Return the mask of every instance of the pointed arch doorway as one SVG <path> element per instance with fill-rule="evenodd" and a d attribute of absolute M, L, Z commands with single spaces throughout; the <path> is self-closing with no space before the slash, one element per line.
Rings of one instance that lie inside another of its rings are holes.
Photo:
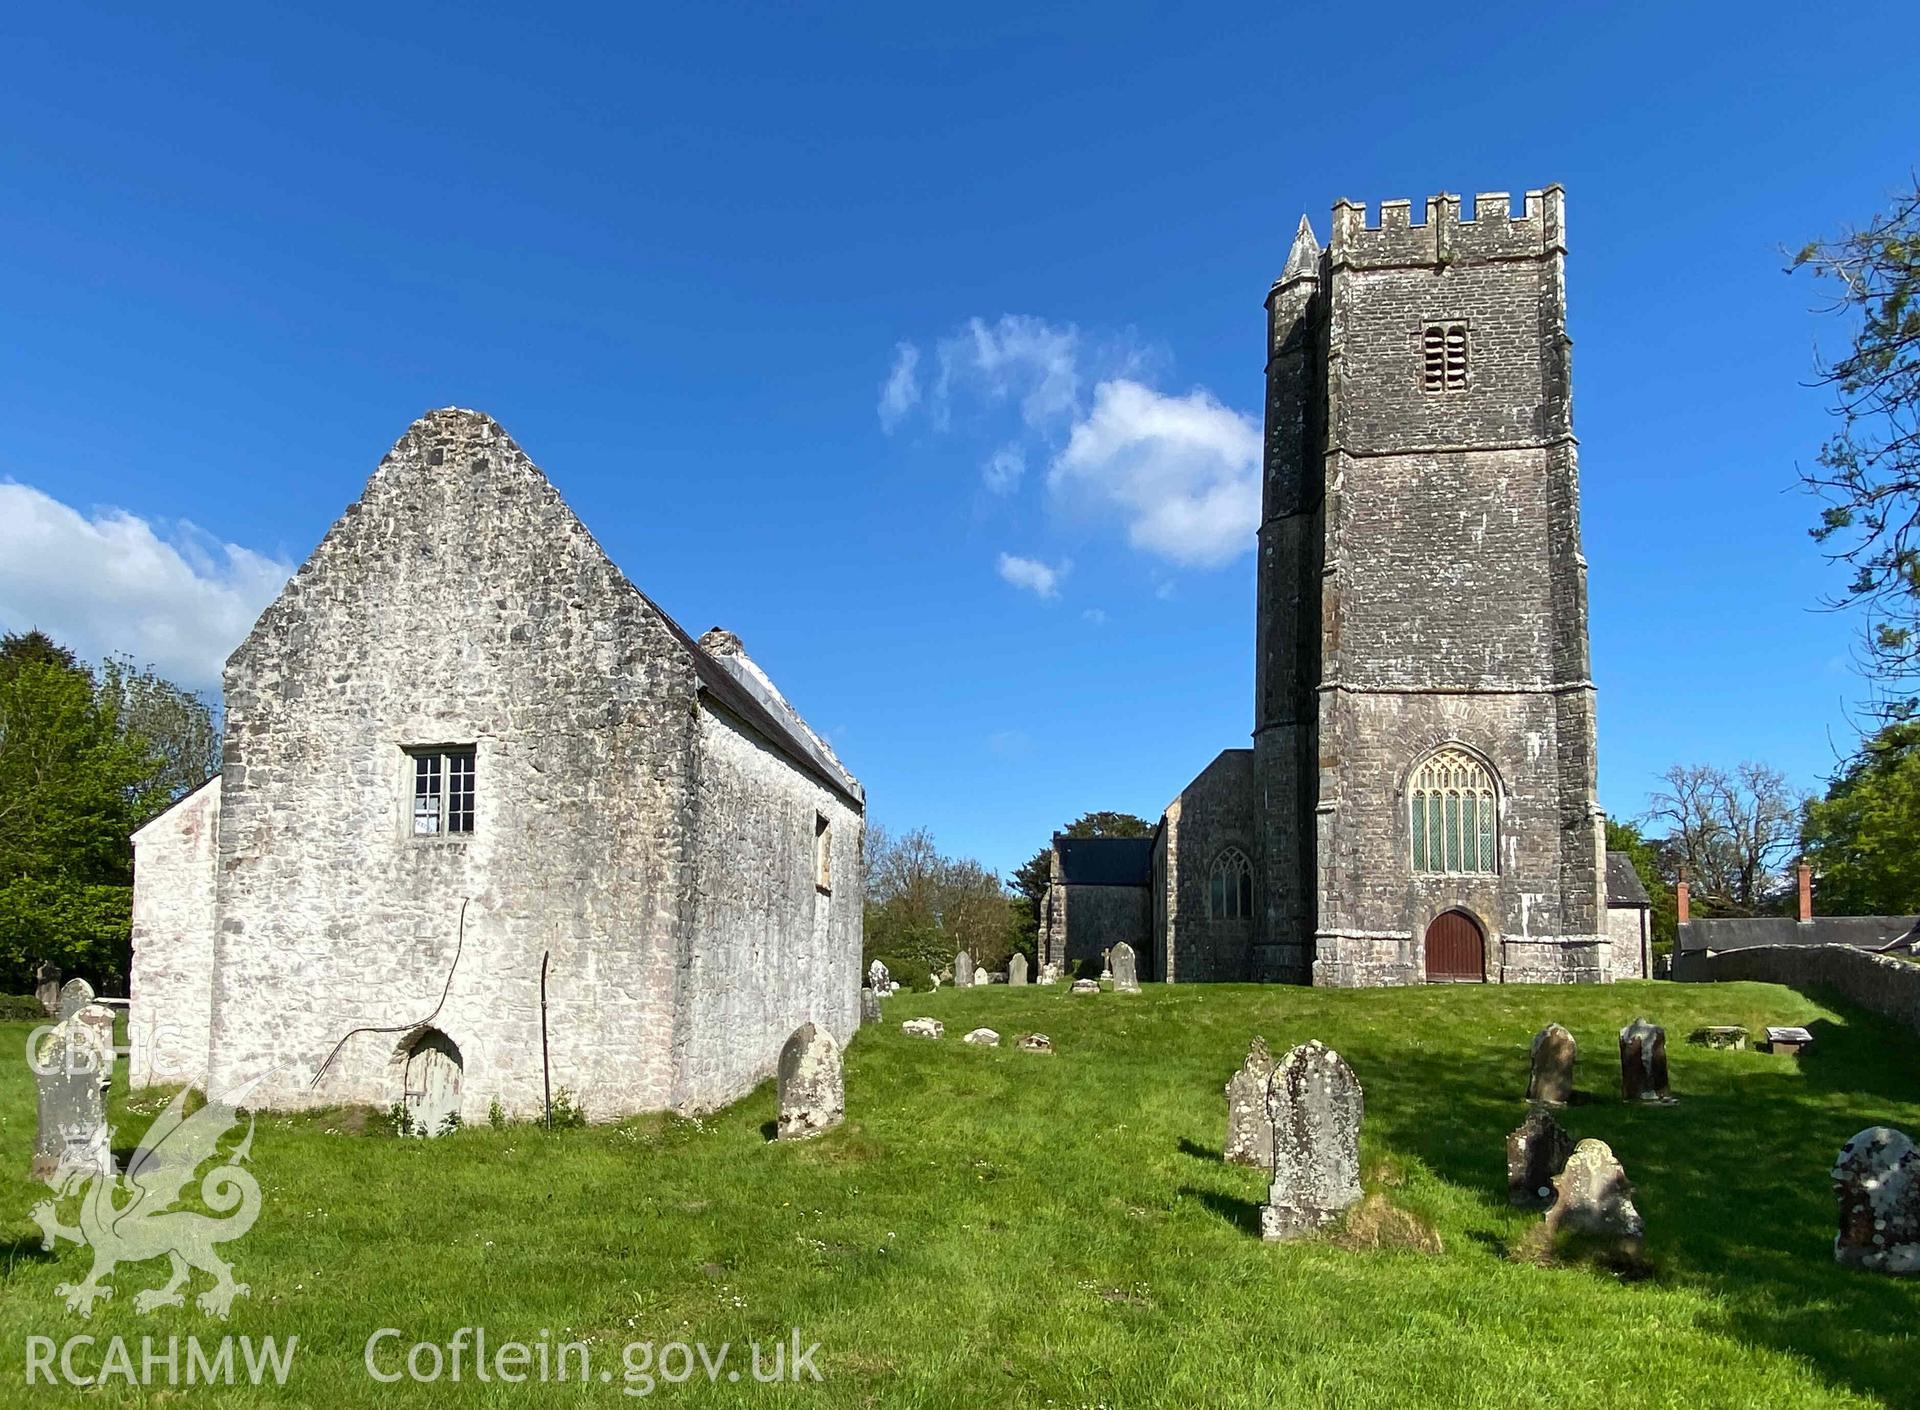
<path fill-rule="evenodd" d="M 1425 968 L 1428 982 L 1483 983 L 1486 979 L 1486 937 L 1478 922 L 1464 911 L 1449 910 L 1436 917 L 1428 926 L 1425 937 Z"/>

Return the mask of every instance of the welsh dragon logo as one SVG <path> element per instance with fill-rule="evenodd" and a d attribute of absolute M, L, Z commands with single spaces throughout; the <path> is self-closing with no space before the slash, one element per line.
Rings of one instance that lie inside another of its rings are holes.
<path fill-rule="evenodd" d="M 195 1299 L 202 1312 L 225 1319 L 235 1296 L 248 1294 L 248 1285 L 234 1281 L 231 1265 L 219 1256 L 214 1246 L 238 1239 L 250 1230 L 260 1209 L 260 1186 L 245 1167 L 254 1127 L 250 1116 L 245 1137 L 224 1157 L 217 1149 L 220 1139 L 238 1123 L 238 1105 L 258 1082 L 257 1078 L 187 1114 L 184 1088 L 151 1123 L 122 1176 L 87 1168 L 70 1171 L 61 1179 L 56 1197 L 37 1204 L 31 1214 L 43 1232 L 42 1248 L 51 1251 L 62 1237 L 91 1248 L 94 1262 L 85 1281 L 55 1287 L 70 1309 L 90 1317 L 94 1302 L 114 1295 L 106 1280 L 122 1264 L 169 1258 L 172 1278 L 162 1287 L 143 1290 L 133 1300 L 137 1312 L 185 1304 L 183 1288 L 196 1268 L 217 1280 Z M 173 1208 L 201 1166 L 220 1159 L 199 1183 L 200 1200 L 215 1214 Z M 76 1193 L 81 1196 L 77 1229 L 60 1222 L 57 1205 Z"/>

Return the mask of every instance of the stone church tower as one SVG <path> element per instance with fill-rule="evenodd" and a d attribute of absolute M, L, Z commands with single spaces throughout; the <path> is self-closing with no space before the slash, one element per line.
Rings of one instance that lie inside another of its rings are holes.
<path fill-rule="evenodd" d="M 1252 811 L 1257 885 L 1247 977 L 1347 986 L 1457 979 L 1576 981 L 1604 978 L 1604 833 L 1596 798 L 1596 744 L 1565 312 L 1563 191 L 1557 186 L 1530 193 L 1516 216 L 1504 195 L 1478 197 L 1470 220 L 1454 195 L 1431 198 L 1419 224 L 1406 201 L 1385 202 L 1373 226 L 1360 205 L 1339 202 L 1324 252 L 1305 218 L 1269 302 L 1264 507 L 1259 537 L 1257 658 Z"/>

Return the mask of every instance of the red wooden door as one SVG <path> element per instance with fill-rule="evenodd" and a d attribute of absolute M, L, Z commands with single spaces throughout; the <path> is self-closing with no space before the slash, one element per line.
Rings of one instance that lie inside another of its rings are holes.
<path fill-rule="evenodd" d="M 1484 937 L 1478 925 L 1470 916 L 1458 911 L 1448 911 L 1435 918 L 1427 930 L 1425 942 L 1427 977 L 1429 981 L 1452 982 L 1485 982 L 1485 954 Z"/>

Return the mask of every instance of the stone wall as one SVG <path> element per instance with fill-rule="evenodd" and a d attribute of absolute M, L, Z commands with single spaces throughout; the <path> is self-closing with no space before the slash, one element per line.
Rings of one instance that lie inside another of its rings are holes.
<path fill-rule="evenodd" d="M 1256 977 L 1287 977 L 1267 973 L 1265 959 L 1255 948 L 1266 883 L 1259 866 L 1260 840 L 1256 827 L 1254 788 L 1254 750 L 1236 749 L 1223 751 L 1167 808 L 1156 858 L 1156 933 L 1162 937 L 1163 977 L 1169 982 L 1241 981 Z M 1229 847 L 1237 847 L 1255 866 L 1254 917 L 1210 919 L 1207 890 L 1214 861 Z"/>
<path fill-rule="evenodd" d="M 1912 916 L 1814 916 L 1804 922 L 1791 917 L 1735 917 L 1694 919 L 1678 927 L 1677 948 L 1682 951 L 1722 951 L 1763 946 L 1836 944 L 1868 949 L 1882 948 L 1908 932 L 1915 922 Z"/>
<path fill-rule="evenodd" d="M 1920 1032 L 1920 964 L 1869 953 L 1844 945 L 1793 945 L 1759 947 L 1716 953 L 1675 953 L 1671 978 L 1683 983 L 1744 980 L 1783 984 L 1800 990 L 1829 989 L 1857 1006 L 1889 1017 Z"/>
<path fill-rule="evenodd" d="M 1638 906 L 1609 906 L 1606 913 L 1608 945 L 1606 953 L 1606 978 L 1610 980 L 1649 978 L 1650 952 L 1650 913 L 1647 908 Z"/>
<path fill-rule="evenodd" d="M 742 1095 L 773 1072 L 781 1043 L 801 1024 L 811 1020 L 847 1044 L 858 1024 L 863 884 L 863 816 L 846 798 L 799 771 L 733 717 L 709 704 L 701 713 L 693 820 L 695 906 L 694 939 L 680 981 L 684 997 L 678 1032 L 674 1105 L 685 1110 L 717 1106 Z M 830 857 L 824 889 L 818 871 L 819 822 L 824 819 Z"/>
<path fill-rule="evenodd" d="M 1066 964 L 1070 972 L 1086 971 L 1094 977 L 1101 972 L 1101 953 L 1125 941 L 1142 957 L 1140 978 L 1150 978 L 1152 946 L 1150 890 L 1148 886 L 1066 884 L 1053 888 L 1060 901 L 1064 927 Z"/>
<path fill-rule="evenodd" d="M 569 1089 L 596 1118 L 664 1107 L 671 1101 L 676 982 L 694 913 L 688 812 L 697 714 L 694 667 L 664 618 L 620 575 L 539 471 L 489 417 L 447 410 L 417 421 L 227 665 L 225 767 L 212 1021 L 213 1081 L 223 1085 L 267 1074 L 258 1096 L 267 1104 L 397 1101 L 408 1029 L 428 1019 L 457 1045 L 464 1065 L 464 1119 L 482 1119 L 494 1098 L 512 1115 L 533 1116 L 542 1100 L 540 966 L 550 950 L 548 1028 L 554 1087 Z M 410 828 L 411 746 L 470 744 L 477 750 L 477 819 L 470 836 L 414 837 Z M 307 1082 L 341 1037 L 358 1028 L 397 1029 L 351 1036 L 315 1088 Z"/>
<path fill-rule="evenodd" d="M 217 777 L 180 800 L 133 835 L 135 874 L 132 902 L 132 964 L 129 979 L 129 1086 L 137 1088 L 155 1083 L 203 1085 L 208 1070 L 215 905 L 215 866 L 218 850 L 221 780 Z"/>

